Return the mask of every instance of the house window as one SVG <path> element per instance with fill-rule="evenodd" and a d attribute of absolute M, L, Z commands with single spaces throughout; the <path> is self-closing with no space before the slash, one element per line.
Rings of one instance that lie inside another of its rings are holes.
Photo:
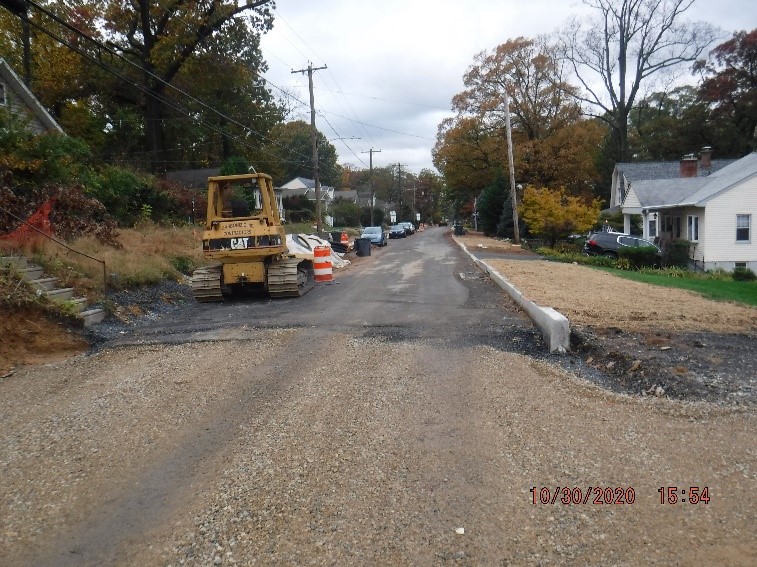
<path fill-rule="evenodd" d="M 750 235 L 751 215 L 747 214 L 737 214 L 736 217 L 736 242 L 750 242 Z"/>
<path fill-rule="evenodd" d="M 695 216 L 689 215 L 687 224 L 688 232 L 688 238 L 690 241 L 697 242 L 699 239 L 698 231 L 699 233 L 699 217 Z"/>
<path fill-rule="evenodd" d="M 650 239 L 654 239 L 657 235 L 657 214 L 651 214 L 648 223 L 648 233 Z"/>
<path fill-rule="evenodd" d="M 681 236 L 681 217 L 675 217 L 671 220 L 673 220 L 673 237 L 678 238 L 682 237 Z"/>
<path fill-rule="evenodd" d="M 5 86 L 1 81 L 0 84 L 0 105 L 4 106 L 7 104 L 5 92 Z"/>
<path fill-rule="evenodd" d="M 734 267 L 738 269 L 739 268 L 741 268 L 746 269 L 747 265 L 746 266 L 746 262 L 735 262 Z"/>

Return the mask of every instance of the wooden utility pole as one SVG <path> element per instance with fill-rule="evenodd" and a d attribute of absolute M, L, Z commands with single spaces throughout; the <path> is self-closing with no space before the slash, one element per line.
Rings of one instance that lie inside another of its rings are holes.
<path fill-rule="evenodd" d="M 315 186 L 316 212 L 316 231 L 319 238 L 322 234 L 321 192 L 318 168 L 318 159 L 317 132 L 315 122 L 314 90 L 313 85 L 313 72 L 318 70 L 327 69 L 326 65 L 316 68 L 312 67 L 312 62 L 306 69 L 296 70 L 292 70 L 292 73 L 307 73 L 309 82 L 309 91 L 311 115 L 311 139 L 312 149 L 313 175 Z"/>
<path fill-rule="evenodd" d="M 371 191 L 370 212 L 370 218 L 371 226 L 374 226 L 374 217 L 375 195 L 375 191 L 373 183 L 372 164 L 372 157 L 373 153 L 380 153 L 382 150 L 375 150 L 372 148 L 367 152 L 361 152 L 364 153 L 369 153 L 369 182 Z"/>
<path fill-rule="evenodd" d="M 398 170 L 397 177 L 398 199 L 398 212 L 397 210 L 398 220 L 401 216 L 402 204 L 402 165 L 398 161 L 397 166 Z M 400 222 L 399 220 L 396 222 Z"/>
<path fill-rule="evenodd" d="M 519 224 L 517 205 L 517 199 L 514 166 L 513 150 L 511 124 L 509 106 L 509 99 L 506 86 L 503 90 L 504 94 L 507 142 L 510 179 L 510 189 L 514 228 L 513 242 L 520 245 Z"/>

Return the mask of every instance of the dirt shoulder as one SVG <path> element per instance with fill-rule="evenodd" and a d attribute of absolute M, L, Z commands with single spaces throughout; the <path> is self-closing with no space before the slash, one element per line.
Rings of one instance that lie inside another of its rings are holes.
<path fill-rule="evenodd" d="M 456 237 L 475 255 L 483 251 L 501 253 L 499 258 L 488 255 L 486 261 L 529 299 L 540 305 L 554 308 L 568 318 L 571 324 L 573 357 L 567 362 L 576 371 L 613 390 L 636 394 L 654 394 L 691 401 L 700 400 L 733 404 L 757 404 L 757 384 L 754 378 L 754 366 L 757 359 L 757 309 L 741 304 L 711 300 L 690 291 L 656 286 L 628 280 L 585 266 L 540 260 L 532 253 L 503 242 L 478 236 Z"/>
<path fill-rule="evenodd" d="M 673 332 L 689 331 L 694 332 L 702 331 L 720 333 L 757 333 L 757 309 L 745 305 L 711 300 L 688 290 L 665 288 L 620 278 L 606 272 L 580 265 L 543 261 L 506 260 L 488 260 L 489 264 L 502 274 L 531 300 L 540 305 L 553 307 L 568 318 L 574 325 L 618 328 L 639 331 L 655 330 Z"/>
<path fill-rule="evenodd" d="M 3 313 L 0 320 L 0 377 L 5 377 L 13 372 L 17 366 L 43 364 L 62 360 L 85 352 L 89 344 L 77 331 L 69 328 L 64 324 L 51 318 L 38 308 L 28 307 L 10 314 Z"/>

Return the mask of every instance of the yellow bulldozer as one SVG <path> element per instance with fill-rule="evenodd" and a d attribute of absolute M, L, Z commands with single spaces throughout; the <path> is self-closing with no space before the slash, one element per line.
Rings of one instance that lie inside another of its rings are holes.
<path fill-rule="evenodd" d="M 304 294 L 314 286 L 313 259 L 290 253 L 286 244 L 286 237 L 277 205 L 271 176 L 261 173 L 208 177 L 208 198 L 206 223 L 202 238 L 202 246 L 205 259 L 214 263 L 194 271 L 192 278 L 193 296 L 200 302 L 222 301 L 238 291 L 251 290 L 262 290 L 272 297 L 296 297 Z"/>

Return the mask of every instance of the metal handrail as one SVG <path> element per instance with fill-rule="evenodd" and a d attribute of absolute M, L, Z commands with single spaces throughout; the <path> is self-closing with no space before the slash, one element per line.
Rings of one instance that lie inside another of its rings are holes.
<path fill-rule="evenodd" d="M 40 230 L 25 220 L 18 217 L 9 211 L 1 207 L 0 210 L 1 211 L 19 221 L 46 238 L 50 239 L 57 244 L 73 252 L 98 262 L 102 264 L 102 269 L 104 289 L 107 290 L 108 285 L 107 282 L 107 274 L 105 261 L 94 257 L 73 248 Z"/>

